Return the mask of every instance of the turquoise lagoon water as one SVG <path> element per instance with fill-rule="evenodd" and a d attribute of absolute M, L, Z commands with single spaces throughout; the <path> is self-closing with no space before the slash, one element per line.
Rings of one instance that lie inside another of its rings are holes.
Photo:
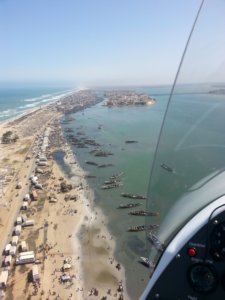
<path fill-rule="evenodd" d="M 107 157 L 95 157 L 90 151 L 99 147 L 89 146 L 86 148 L 77 148 L 71 144 L 71 146 L 78 159 L 83 169 L 96 178 L 88 178 L 89 183 L 95 194 L 94 204 L 101 207 L 108 220 L 108 226 L 111 233 L 115 238 L 117 243 L 116 252 L 116 257 L 125 267 L 128 290 L 131 299 L 138 299 L 148 280 L 150 271 L 138 262 L 140 256 L 147 256 L 147 253 L 144 232 L 133 233 L 127 231 L 129 226 L 140 225 L 145 225 L 145 218 L 140 216 L 134 216 L 128 215 L 128 212 L 135 209 L 117 209 L 120 203 L 139 202 L 144 204 L 137 209 L 145 209 L 146 205 L 146 200 L 136 201 L 126 198 L 121 197 L 121 192 L 131 193 L 135 193 L 147 195 L 147 192 L 152 161 L 165 107 L 168 97 L 168 87 L 159 90 L 164 94 L 157 97 L 157 104 L 146 106 L 110 108 L 102 105 L 102 103 L 78 113 L 74 114 L 75 120 L 73 123 L 62 126 L 73 128 L 75 136 L 77 132 L 84 134 L 77 136 L 93 139 L 100 144 L 100 149 L 112 152 L 114 154 Z M 102 190 L 101 187 L 105 180 L 108 180 L 111 175 L 123 172 L 120 178 L 123 182 L 123 186 L 114 189 Z M 114 164 L 111 167 L 101 168 L 88 164 L 84 161 L 93 161 L 99 164 Z M 151 94 L 152 90 L 147 88 L 141 89 L 137 91 L 143 91 Z M 129 144 L 125 140 L 134 140 L 138 142 Z"/>
<path fill-rule="evenodd" d="M 148 188 L 152 165 L 157 142 L 170 91 L 169 85 L 159 87 L 145 87 L 135 88 L 139 92 L 143 92 L 153 96 L 156 100 L 156 104 L 149 106 L 119 107 L 111 108 L 105 107 L 101 103 L 84 111 L 73 114 L 76 120 L 71 124 L 63 126 L 73 128 L 75 135 L 78 131 L 84 134 L 79 136 L 93 139 L 101 145 L 101 149 L 112 152 L 113 156 L 103 157 L 95 157 L 90 151 L 97 147 L 77 148 L 71 145 L 83 169 L 96 178 L 88 178 L 89 183 L 94 191 L 95 196 L 94 203 L 102 208 L 104 213 L 108 219 L 108 226 L 110 231 L 116 239 L 117 246 L 116 251 L 116 257 L 125 267 L 128 291 L 131 299 L 138 299 L 142 292 L 149 278 L 149 271 L 138 262 L 139 256 L 148 256 L 145 233 L 141 232 L 134 233 L 126 231 L 128 227 L 134 225 L 145 225 L 144 217 L 128 215 L 128 211 L 135 209 L 116 209 L 120 204 L 135 201 L 121 197 L 120 193 L 137 193 L 149 195 Z M 192 180 L 206 169 L 210 169 L 211 160 L 207 158 L 208 152 L 201 148 L 189 152 L 188 144 L 192 139 L 203 144 L 214 138 L 220 137 L 219 126 L 224 120 L 224 96 L 207 93 L 214 89 L 214 85 L 184 85 L 176 88 L 167 119 L 168 129 L 164 134 L 163 139 L 160 144 L 160 149 L 165 154 L 162 159 L 170 159 L 170 163 L 174 163 L 169 154 L 173 147 L 186 147 L 187 160 L 179 158 L 176 164 L 176 169 L 180 171 L 180 185 L 174 192 L 176 197 L 185 186 L 190 186 Z M 157 187 L 163 196 L 160 203 L 153 202 L 154 205 L 148 204 L 148 208 L 157 210 L 166 207 L 159 219 L 151 216 L 151 223 L 158 223 L 168 209 L 173 198 L 172 194 L 167 198 L 167 190 L 163 188 L 168 186 L 162 179 L 162 186 Z M 123 171 L 122 180 L 123 186 L 114 189 L 102 190 L 100 185 L 112 175 Z M 87 160 L 102 164 L 112 163 L 113 167 L 101 168 L 86 164 Z M 224 141 L 220 140 L 222 151 L 217 152 L 216 162 L 224 161 Z M 146 202 L 151 203 L 151 192 L 147 200 L 140 200 L 144 204 L 137 209 L 146 209 Z M 126 144 L 125 140 L 135 140 L 139 143 Z M 187 134 L 192 126 L 200 130 L 191 130 L 194 134 Z M 201 160 L 204 156 L 204 167 L 201 168 Z M 211 109 L 212 103 L 216 110 Z M 200 160 L 195 160 L 197 155 Z M 176 159 L 176 153 L 172 159 Z M 214 124 L 211 128 L 210 122 Z"/>

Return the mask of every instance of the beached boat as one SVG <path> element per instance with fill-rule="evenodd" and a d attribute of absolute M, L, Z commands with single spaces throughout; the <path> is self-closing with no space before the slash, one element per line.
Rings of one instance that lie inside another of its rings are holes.
<path fill-rule="evenodd" d="M 146 257 L 140 257 L 140 258 L 139 262 L 143 264 L 145 266 L 149 268 L 150 264 L 150 262 L 148 258 Z"/>
<path fill-rule="evenodd" d="M 141 210 L 139 211 L 132 211 L 127 214 L 141 216 L 159 216 L 159 213 L 158 212 L 154 212 Z"/>
<path fill-rule="evenodd" d="M 151 231 L 147 233 L 147 237 L 148 239 L 155 248 L 159 251 L 163 252 L 163 251 L 165 247 L 164 243 L 160 241 L 158 237 L 152 232 Z"/>
<path fill-rule="evenodd" d="M 133 194 L 125 193 L 121 193 L 122 198 L 123 197 L 135 199 L 146 199 L 146 196 L 138 194 Z"/>
<path fill-rule="evenodd" d="M 136 207 L 142 205 L 142 203 L 129 203 L 127 204 L 120 204 L 118 208 L 131 208 Z"/>

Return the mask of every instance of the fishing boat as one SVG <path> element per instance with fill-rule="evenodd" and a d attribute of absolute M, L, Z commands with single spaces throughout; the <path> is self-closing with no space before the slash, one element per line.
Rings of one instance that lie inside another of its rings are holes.
<path fill-rule="evenodd" d="M 110 189 L 122 186 L 122 183 L 113 183 L 111 184 L 106 184 L 101 186 L 101 189 Z"/>
<path fill-rule="evenodd" d="M 140 225 L 138 226 L 130 226 L 128 229 L 128 231 L 133 232 L 137 232 L 146 230 L 145 229 L 145 225 Z"/>
<path fill-rule="evenodd" d="M 142 203 L 129 203 L 127 204 L 120 204 L 118 208 L 129 208 L 136 207 L 142 205 Z"/>
<path fill-rule="evenodd" d="M 131 143 L 138 143 L 138 141 L 134 140 L 128 140 L 124 142 L 128 144 Z"/>
<path fill-rule="evenodd" d="M 165 170 L 169 172 L 174 173 L 174 169 L 173 169 L 167 165 L 163 163 L 162 165 L 161 163 L 161 167 Z"/>
<path fill-rule="evenodd" d="M 125 193 L 121 193 L 122 198 L 123 197 L 135 199 L 146 199 L 146 196 L 138 194 L 133 194 Z"/>
<path fill-rule="evenodd" d="M 134 226 L 130 226 L 128 229 L 129 232 L 137 232 L 141 231 L 150 230 L 158 228 L 158 225 L 157 224 L 154 224 L 150 225 L 147 226 L 145 225 Z"/>
<path fill-rule="evenodd" d="M 120 181 L 115 180 L 117 179 L 110 179 L 112 180 L 108 180 L 104 181 L 104 184 L 116 184 L 120 182 Z"/>
<path fill-rule="evenodd" d="M 111 179 L 116 179 L 123 175 L 123 172 L 120 172 L 120 173 L 112 175 L 110 178 Z"/>
<path fill-rule="evenodd" d="M 95 162 L 91 161 L 86 161 L 86 164 L 98 166 L 99 165 Z"/>
<path fill-rule="evenodd" d="M 141 216 L 159 216 L 159 213 L 158 212 L 154 212 L 141 210 L 139 211 L 132 211 L 127 214 Z"/>
<path fill-rule="evenodd" d="M 110 167 L 114 165 L 110 163 L 108 164 L 104 164 L 98 165 L 99 168 Z"/>
<path fill-rule="evenodd" d="M 150 262 L 148 258 L 146 257 L 140 257 L 140 258 L 139 262 L 143 264 L 145 266 L 149 268 L 150 264 Z"/>

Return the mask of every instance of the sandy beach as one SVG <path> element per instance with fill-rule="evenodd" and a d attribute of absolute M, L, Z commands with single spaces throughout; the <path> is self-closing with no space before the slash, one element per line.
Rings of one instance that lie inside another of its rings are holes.
<path fill-rule="evenodd" d="M 107 220 L 100 209 L 93 206 L 93 193 L 90 189 L 85 179 L 85 173 L 80 167 L 70 148 L 64 139 L 59 121 L 63 113 L 63 108 L 57 110 L 53 103 L 12 121 L 5 122 L 0 125 L 0 139 L 6 131 L 12 131 L 12 135 L 19 136 L 16 140 L 8 143 L 0 144 L 0 171 L 1 176 L 0 195 L 0 247 L 3 254 L 1 258 L 1 271 L 8 270 L 8 279 L 5 287 L 1 289 L 4 299 L 129 299 L 126 289 L 125 274 L 123 267 L 114 257 L 115 241 L 107 228 Z M 18 237 L 18 243 L 16 247 L 16 253 L 12 255 L 10 263 L 6 262 L 7 255 L 4 251 L 6 245 L 12 242 L 12 236 L 15 232 L 15 222 L 20 215 L 26 215 L 27 219 L 33 221 L 33 225 L 28 227 L 23 226 Z M 15 265 L 15 260 L 21 251 L 21 241 L 26 241 L 27 251 L 35 251 L 35 263 L 31 263 Z M 70 168 L 72 176 L 68 177 L 56 162 L 53 156 L 54 151 L 63 151 L 65 155 L 65 162 Z M 28 198 L 28 207 L 25 211 L 20 209 L 25 196 L 35 190 L 38 199 Z M 38 265 L 38 281 L 32 277 L 32 265 Z M 46 159 L 46 163 L 39 167 L 37 161 L 44 152 Z M 34 187 L 30 178 L 36 176 L 38 181 Z M 48 144 L 43 152 L 44 137 L 47 136 Z M 37 169 L 42 172 L 37 174 Z"/>

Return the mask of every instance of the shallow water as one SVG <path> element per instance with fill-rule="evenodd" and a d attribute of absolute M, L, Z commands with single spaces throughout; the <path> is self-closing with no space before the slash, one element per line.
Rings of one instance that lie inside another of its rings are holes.
<path fill-rule="evenodd" d="M 128 226 L 145 225 L 145 218 L 140 216 L 131 216 L 127 214 L 131 210 L 146 209 L 146 200 L 134 200 L 121 197 L 121 192 L 142 194 L 147 195 L 148 191 L 149 180 L 155 149 L 163 117 L 168 99 L 169 87 L 159 87 L 155 88 L 139 88 L 136 90 L 152 95 L 156 98 L 156 102 L 153 106 L 108 108 L 99 104 L 84 111 L 73 114 L 76 120 L 70 124 L 62 126 L 72 128 L 76 137 L 93 139 L 101 145 L 100 148 L 105 151 L 110 151 L 114 154 L 106 157 L 95 157 L 90 151 L 99 147 L 90 146 L 86 148 L 77 148 L 71 144 L 71 146 L 82 168 L 96 178 L 89 178 L 88 181 L 95 194 L 94 202 L 96 206 L 100 206 L 108 220 L 108 226 L 111 233 L 114 237 L 116 241 L 116 259 L 123 264 L 125 268 L 127 281 L 127 286 L 130 299 L 138 299 L 142 292 L 149 278 L 149 274 L 148 269 L 142 266 L 138 261 L 140 256 L 147 256 L 145 234 L 141 232 L 136 233 L 127 231 Z M 191 124 L 193 120 L 200 118 L 205 107 L 212 101 L 219 102 L 221 98 L 206 94 L 207 90 L 211 87 L 203 86 L 199 91 L 204 93 L 190 94 L 193 89 L 189 86 L 185 86 L 184 93 L 178 89 L 175 99 L 177 103 L 175 110 L 170 113 L 170 130 L 172 134 L 164 139 L 167 146 L 161 147 L 166 154 L 172 142 L 179 140 L 180 132 L 182 132 L 181 138 L 188 129 L 187 125 Z M 102 185 L 111 175 L 123 172 L 120 178 L 123 185 L 117 188 L 105 190 L 100 189 Z M 133 209 L 117 209 L 120 203 L 141 202 L 143 206 Z M 85 161 L 92 161 L 98 164 L 114 164 L 110 167 L 102 168 L 92 165 L 86 164 Z M 154 224 L 159 223 L 158 217 L 149 217 Z M 164 203 L 156 203 L 155 207 L 166 207 L 167 201 Z M 134 140 L 139 142 L 127 144 L 125 140 Z M 182 170 L 184 161 L 179 161 L 180 167 Z M 167 190 L 164 190 L 165 197 L 162 199 L 166 199 Z M 219 119 L 223 119 L 223 110 Z M 193 167 L 189 163 L 187 168 Z M 79 131 L 83 135 L 77 135 Z M 204 132 L 201 136 L 204 140 Z M 190 175 L 190 180 L 194 176 Z"/>
<path fill-rule="evenodd" d="M 107 217 L 109 230 L 116 240 L 116 259 L 125 266 L 128 290 L 131 299 L 138 299 L 144 288 L 148 280 L 149 274 L 148 269 L 141 265 L 138 261 L 140 256 L 147 256 L 145 238 L 144 232 L 127 232 L 128 226 L 141 225 L 145 225 L 145 218 L 140 216 L 129 216 L 128 212 L 135 209 L 116 209 L 121 203 L 138 202 L 142 203 L 138 208 L 145 210 L 146 200 L 136 200 L 120 197 L 122 192 L 143 194 L 146 195 L 150 173 L 152 160 L 166 101 L 166 96 L 160 96 L 161 101 L 154 105 L 142 107 L 131 107 L 109 108 L 103 106 L 99 104 L 84 111 L 74 114 L 75 120 L 72 124 L 61 125 L 65 128 L 70 128 L 74 130 L 74 135 L 80 138 L 86 138 L 93 139 L 102 146 L 98 148 L 114 153 L 106 157 L 95 157 L 90 151 L 98 147 L 92 146 L 85 148 L 77 148 L 71 144 L 71 146 L 82 168 L 90 174 L 97 177 L 87 179 L 95 195 L 94 203 L 102 208 L 105 215 Z M 120 178 L 124 185 L 117 188 L 105 190 L 100 189 L 102 185 L 111 175 L 123 172 Z M 113 166 L 102 168 L 92 165 L 86 164 L 85 161 L 92 161 L 98 164 L 112 164 Z M 126 140 L 134 140 L 138 143 L 126 143 Z"/>

